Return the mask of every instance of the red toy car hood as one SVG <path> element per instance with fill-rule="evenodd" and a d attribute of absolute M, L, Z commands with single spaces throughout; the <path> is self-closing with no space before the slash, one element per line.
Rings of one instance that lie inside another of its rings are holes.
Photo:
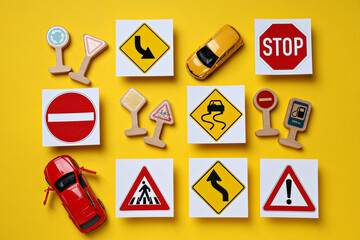
<path fill-rule="evenodd" d="M 53 188 L 53 184 L 61 177 L 66 174 L 70 172 L 74 172 L 75 168 L 72 164 L 71 160 L 70 160 L 63 156 L 61 156 L 49 162 L 44 171 L 46 179 L 47 179 L 49 183 Z"/>

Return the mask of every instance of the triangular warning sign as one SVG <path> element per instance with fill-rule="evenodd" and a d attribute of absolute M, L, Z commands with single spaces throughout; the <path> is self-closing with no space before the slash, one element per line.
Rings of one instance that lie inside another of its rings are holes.
<path fill-rule="evenodd" d="M 106 46 L 106 42 L 102 40 L 89 35 L 84 35 L 84 41 L 86 53 L 89 56 L 91 56 L 95 54 L 101 50 L 102 48 Z"/>
<path fill-rule="evenodd" d="M 150 114 L 150 118 L 156 121 L 160 120 L 166 122 L 164 123 L 172 124 L 173 122 L 173 118 L 172 113 L 169 102 L 166 100 L 163 101 L 163 102 L 156 107 L 154 111 Z"/>
<path fill-rule="evenodd" d="M 276 185 L 264 206 L 263 209 L 267 211 L 315 211 L 315 208 L 312 202 L 301 184 L 295 173 L 291 167 L 292 166 L 287 166 Z M 296 204 L 291 205 L 291 200 L 288 205 L 273 205 L 273 202 L 279 191 L 281 187 L 284 183 L 288 175 L 289 175 L 299 191 L 302 197 L 306 204 L 306 206 L 300 206 Z"/>
<path fill-rule="evenodd" d="M 144 166 L 139 174 L 130 190 L 122 204 L 120 208 L 121 211 L 144 210 L 168 210 L 170 209 L 167 203 L 150 174 L 146 167 Z"/>

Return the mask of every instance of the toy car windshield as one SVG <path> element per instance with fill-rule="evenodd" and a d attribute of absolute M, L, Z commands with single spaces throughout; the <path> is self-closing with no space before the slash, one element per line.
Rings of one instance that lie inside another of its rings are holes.
<path fill-rule="evenodd" d="M 57 180 L 54 184 L 54 185 L 56 188 L 60 193 L 69 187 L 76 183 L 76 180 L 74 172 L 70 172 Z"/>
<path fill-rule="evenodd" d="M 210 49 L 206 44 L 204 47 L 199 50 L 196 54 L 197 56 L 201 62 L 203 64 L 207 67 L 210 68 L 214 65 L 218 58 Z"/>

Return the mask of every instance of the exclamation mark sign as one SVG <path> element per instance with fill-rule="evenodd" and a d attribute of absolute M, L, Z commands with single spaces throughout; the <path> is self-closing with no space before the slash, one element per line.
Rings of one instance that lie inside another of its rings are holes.
<path fill-rule="evenodd" d="M 292 202 L 291 198 L 290 200 L 291 196 L 291 191 L 292 181 L 291 179 L 287 179 L 286 181 L 287 197 L 288 198 L 286 202 L 289 206 Z"/>

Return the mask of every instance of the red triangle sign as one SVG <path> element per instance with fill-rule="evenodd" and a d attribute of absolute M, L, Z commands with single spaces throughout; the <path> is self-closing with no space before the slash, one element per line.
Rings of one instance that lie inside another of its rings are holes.
<path fill-rule="evenodd" d="M 167 100 L 164 100 L 151 114 L 151 116 L 154 120 L 159 119 L 170 123 L 171 125 L 172 119 L 172 114 L 170 106 Z"/>
<path fill-rule="evenodd" d="M 287 166 L 280 178 L 264 206 L 263 209 L 267 211 L 315 211 L 315 208 L 309 197 L 300 182 L 295 173 L 291 167 L 292 166 Z M 301 195 L 305 201 L 307 205 L 308 206 L 290 206 L 292 205 L 287 206 L 271 205 L 274 200 L 280 189 L 288 175 L 290 175 L 294 183 L 298 189 Z"/>
<path fill-rule="evenodd" d="M 122 204 L 119 211 L 145 210 L 168 210 L 170 209 L 164 198 L 161 193 L 146 167 L 144 166 L 139 174 L 130 190 Z"/>

